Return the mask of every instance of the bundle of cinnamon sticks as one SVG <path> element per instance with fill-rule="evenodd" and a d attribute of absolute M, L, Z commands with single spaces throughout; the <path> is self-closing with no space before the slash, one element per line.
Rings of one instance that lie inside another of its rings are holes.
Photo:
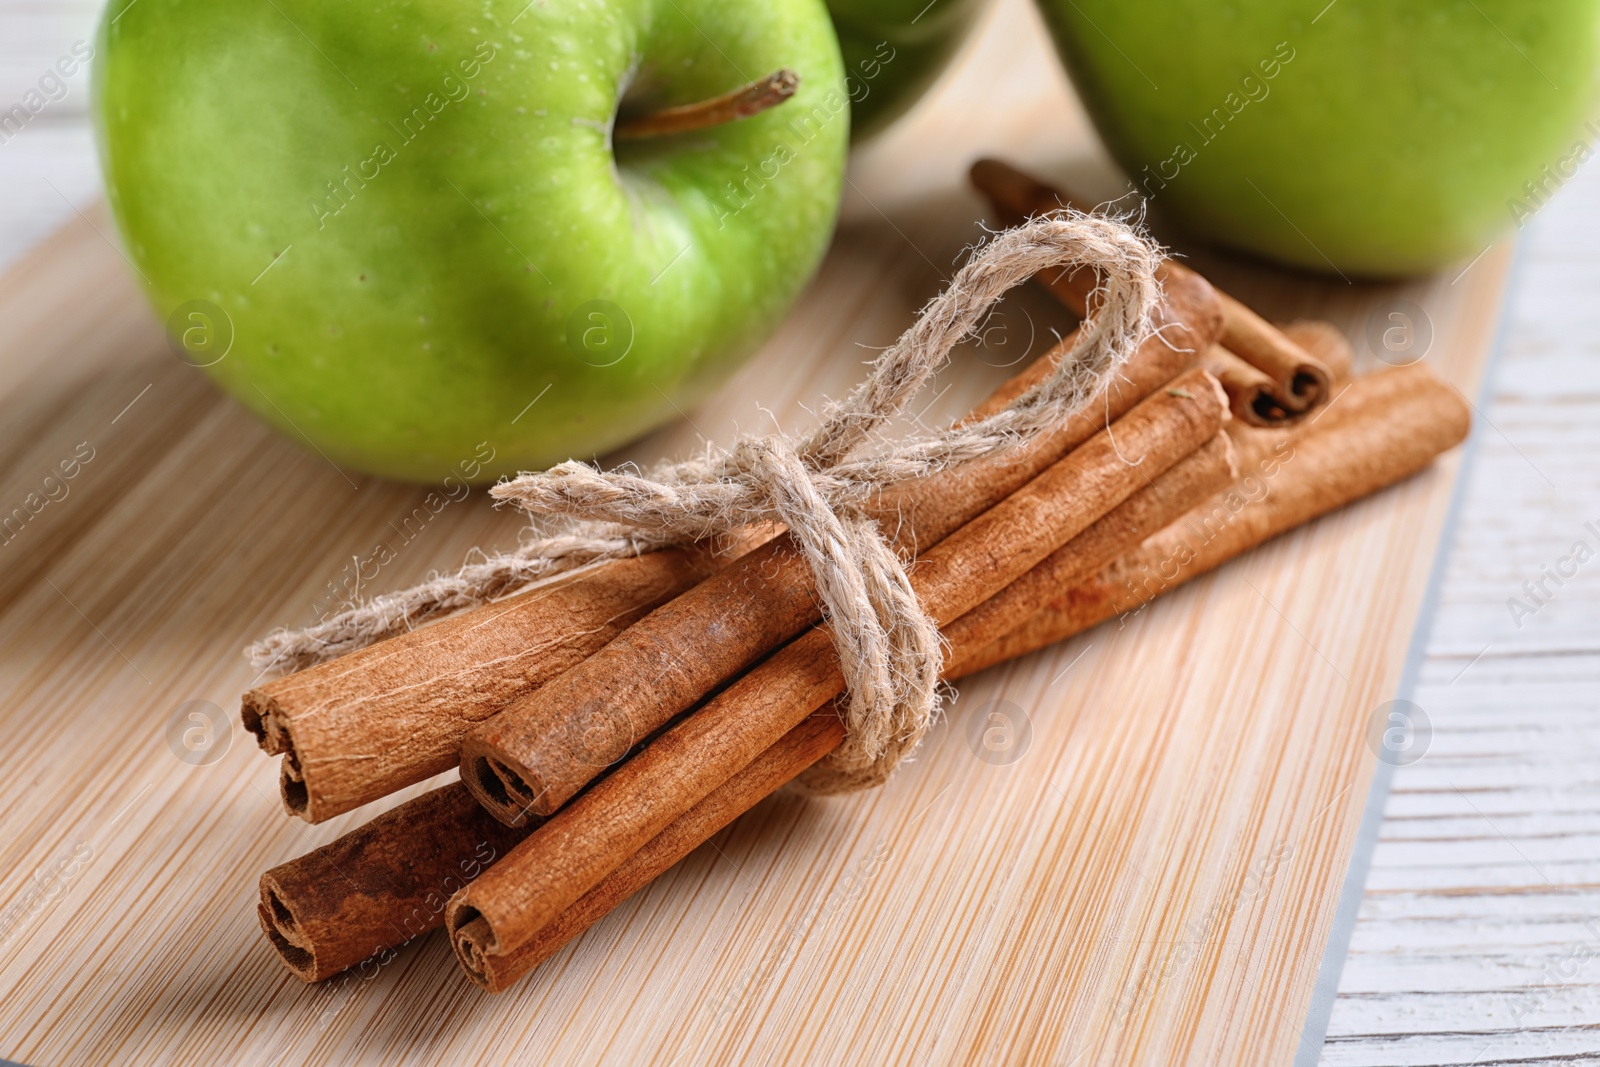
<path fill-rule="evenodd" d="M 462 780 L 411 799 L 325 846 L 262 874 L 259 919 L 288 969 L 309 982 L 330 977 L 443 925 L 465 973 L 490 991 L 503 990 L 750 807 L 788 782 L 825 793 L 844 771 L 833 761 L 846 731 L 834 706 L 845 685 L 810 573 L 786 533 L 760 530 L 727 553 L 685 547 L 604 563 L 249 691 L 242 718 L 267 753 L 281 756 L 282 799 L 289 814 L 319 823 L 458 765 Z M 1350 350 L 1338 330 L 1318 322 L 1276 328 L 1169 260 L 1158 327 L 1111 385 L 1072 420 L 1002 457 L 969 464 L 882 495 L 877 516 L 908 560 L 914 591 L 949 643 L 943 676 L 951 680 L 1034 650 L 1130 610 L 1288 529 L 1419 471 L 1466 435 L 1469 415 L 1456 393 L 1419 365 L 1350 380 Z M 983 162 L 973 176 L 1008 221 L 1056 208 L 1063 196 L 1002 164 Z M 1045 375 L 1072 345 L 1070 336 L 973 411 L 992 411 Z M 1093 300 L 1094 279 L 1080 275 L 1039 279 L 1082 314 Z"/>

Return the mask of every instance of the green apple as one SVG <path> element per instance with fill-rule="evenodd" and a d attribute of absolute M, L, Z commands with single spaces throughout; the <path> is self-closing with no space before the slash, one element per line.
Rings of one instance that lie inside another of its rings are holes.
<path fill-rule="evenodd" d="M 984 0 L 826 0 L 839 38 L 852 106 L 853 135 L 857 140 L 879 131 L 905 112 L 932 86 L 960 46 L 983 7 Z"/>
<path fill-rule="evenodd" d="M 1591 0 L 1306 0 L 1169 1 L 1158 8 L 1116 0 L 1039 0 L 1069 73 L 1111 153 L 1164 216 L 1203 238 L 1315 270 L 1380 275 L 1423 271 L 1475 256 L 1550 196 L 1589 151 L 1577 138 L 1595 103 L 1600 59 L 1600 5 Z"/>
<path fill-rule="evenodd" d="M 817 266 L 836 220 L 850 116 L 836 41 L 822 0 L 482 0 L 407 0 L 370 6 L 305 0 L 112 0 L 100 28 L 93 106 L 106 186 L 127 251 L 182 348 L 244 406 L 342 464 L 406 480 L 466 475 L 477 481 L 611 448 L 673 417 L 718 383 L 769 335 Z M 712 128 L 613 144 L 613 120 L 712 98 L 785 67 L 800 75 L 797 95 L 767 112 Z"/>

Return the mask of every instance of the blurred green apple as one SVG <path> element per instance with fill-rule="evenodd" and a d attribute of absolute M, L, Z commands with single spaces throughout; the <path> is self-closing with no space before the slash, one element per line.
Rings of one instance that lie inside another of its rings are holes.
<path fill-rule="evenodd" d="M 852 135 L 858 140 L 881 130 L 909 109 L 932 86 L 965 39 L 986 0 L 826 0 L 839 38 L 852 106 Z"/>
<path fill-rule="evenodd" d="M 375 6 L 286 0 L 112 0 L 101 23 L 93 103 L 104 174 L 125 246 L 183 352 L 254 412 L 342 464 L 403 479 L 434 480 L 466 471 L 477 480 L 606 450 L 665 422 L 716 385 L 769 335 L 819 263 L 835 222 L 850 121 L 835 36 L 821 0 L 620 0 L 602 5 L 570 0 L 407 0 Z M 614 144 L 613 120 L 711 98 L 785 67 L 799 73 L 799 93 L 770 111 L 710 128 Z"/>
<path fill-rule="evenodd" d="M 1473 257 L 1538 207 L 1587 155 L 1580 126 L 1592 115 L 1600 66 L 1600 4 L 1592 0 L 1317 0 L 1306 3 L 1278 0 L 1172 0 L 1155 6 L 1107 0 L 1039 0 L 1066 67 L 1110 151 L 1156 208 L 1187 231 L 1219 243 L 1316 270 L 1379 275 L 1419 272 Z"/>

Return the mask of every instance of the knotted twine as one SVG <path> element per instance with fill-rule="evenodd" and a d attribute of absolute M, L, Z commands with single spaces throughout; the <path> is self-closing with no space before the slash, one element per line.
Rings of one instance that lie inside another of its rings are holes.
<path fill-rule="evenodd" d="M 411 628 L 424 620 L 511 594 L 537 581 L 592 563 L 707 539 L 724 540 L 757 524 L 785 525 L 813 574 L 848 687 L 845 743 L 806 775 L 805 786 L 815 792 L 842 792 L 879 785 L 920 740 L 936 717 L 942 651 L 938 628 L 917 603 L 906 566 L 864 507 L 875 493 L 1026 443 L 1080 409 L 1149 335 L 1160 288 L 1155 275 L 1162 251 L 1125 220 L 1064 209 L 998 234 L 985 243 L 844 400 L 824 405 L 818 428 L 799 440 L 783 434 L 741 437 L 727 450 L 707 443 L 704 455 L 645 471 L 600 469 L 575 460 L 506 480 L 490 490 L 494 499 L 564 520 L 565 528 L 495 557 L 476 553 L 457 573 L 371 600 L 306 630 L 277 632 L 249 649 L 250 661 L 264 673 L 303 669 Z M 995 414 L 936 432 L 886 442 L 882 433 L 1009 289 L 1045 269 L 1072 271 L 1085 268 L 1100 272 L 1091 316 L 1052 373 Z"/>

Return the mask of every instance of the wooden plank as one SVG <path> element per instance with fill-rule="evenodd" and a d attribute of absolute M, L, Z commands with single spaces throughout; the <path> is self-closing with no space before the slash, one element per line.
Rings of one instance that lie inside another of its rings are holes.
<path fill-rule="evenodd" d="M 1600 991 L 1600 820 L 1594 768 L 1600 740 L 1595 711 L 1600 682 L 1600 590 L 1591 560 L 1558 586 L 1547 579 L 1545 602 L 1531 615 L 1513 619 L 1507 603 L 1513 597 L 1532 607 L 1523 582 L 1541 580 L 1581 539 L 1600 550 L 1600 539 L 1584 523 L 1600 523 L 1600 475 L 1594 463 L 1600 417 L 1600 308 L 1587 295 L 1600 280 L 1593 248 L 1600 225 L 1600 172 L 1584 170 L 1530 226 L 1508 312 L 1507 339 L 1454 545 L 1415 700 L 1431 718 L 1433 741 L 1421 760 L 1398 769 L 1328 1033 L 1327 1062 L 1336 1065 L 1495 1063 L 1548 1064 L 1600 1061 L 1596 1006 Z"/>
<path fill-rule="evenodd" d="M 372 977 L 308 989 L 283 973 L 260 939 L 253 913 L 256 873 L 343 831 L 366 812 L 311 829 L 278 814 L 274 770 L 236 729 L 215 763 L 191 767 L 169 752 L 163 730 L 185 701 L 208 700 L 231 713 L 251 677 L 237 649 L 273 625 L 309 621 L 350 559 L 388 538 L 397 556 L 377 580 L 385 588 L 456 563 L 470 546 L 509 543 L 519 524 L 478 497 L 447 509 L 410 540 L 395 527 L 425 492 L 345 473 L 272 433 L 175 364 L 91 212 L 0 282 L 3 502 L 24 499 L 33 477 L 80 441 L 103 442 L 68 496 L 47 506 L 10 546 L 0 596 L 0 871 L 0 1015 L 0 1055 L 28 1062 L 729 1062 L 780 1057 L 832 1062 L 1283 1063 L 1295 1050 L 1372 767 L 1364 724 L 1395 685 L 1458 461 L 1319 522 L 1117 624 L 971 680 L 921 757 L 881 791 L 834 801 L 768 800 L 501 998 L 470 988 L 437 937 L 409 947 Z M 707 405 L 624 453 L 637 458 L 677 453 L 771 413 L 789 427 L 805 422 L 802 405 L 849 388 L 871 348 L 892 341 L 980 232 L 963 171 L 975 155 L 993 151 L 1112 187 L 1030 8 L 1005 0 L 936 98 L 855 161 L 841 233 L 817 282 L 766 349 Z M 1205 259 L 1235 293 L 1274 315 L 1324 314 L 1359 339 L 1369 318 L 1403 297 L 1427 309 L 1436 331 L 1430 363 L 1474 396 L 1509 255 L 1495 249 L 1461 278 L 1362 288 Z M 1067 321 L 1046 298 L 1020 292 L 987 341 L 961 351 L 924 418 L 955 414 Z M 986 765 L 966 746 L 965 724 L 992 700 L 1008 700 L 1032 723 L 1032 743 L 1014 764 Z"/>

